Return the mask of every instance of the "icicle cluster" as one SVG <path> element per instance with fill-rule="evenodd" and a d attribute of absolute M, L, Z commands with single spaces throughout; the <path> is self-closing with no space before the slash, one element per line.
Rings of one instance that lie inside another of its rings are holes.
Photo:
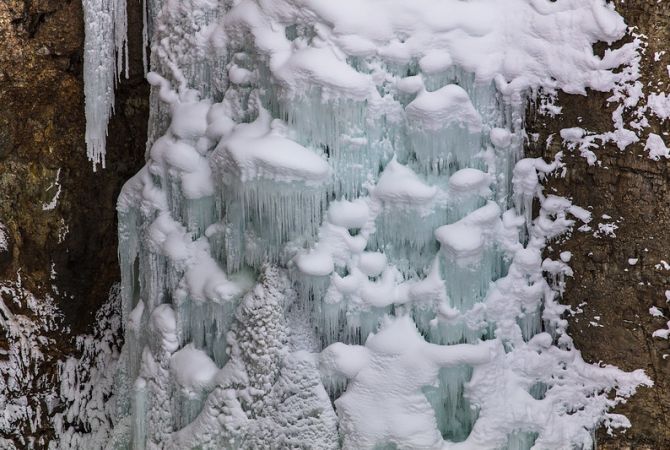
<path fill-rule="evenodd" d="M 612 89 L 628 53 L 612 50 L 602 59 L 592 53 L 593 42 L 618 40 L 626 29 L 620 17 L 601 0 L 421 1 L 385 0 L 244 0 L 233 2 L 163 0 L 150 2 L 147 29 L 151 31 L 152 104 L 148 163 L 124 188 L 118 204 L 125 344 L 119 362 L 115 445 L 135 448 L 379 448 L 590 448 L 595 427 L 627 427 L 627 419 L 608 410 L 648 381 L 643 373 L 585 364 L 566 331 L 565 307 L 559 304 L 563 276 L 572 274 L 564 261 L 541 260 L 544 246 L 590 215 L 566 199 L 542 193 L 541 178 L 561 167 L 560 160 L 523 159 L 525 101 L 540 87 L 576 92 Z"/>
<path fill-rule="evenodd" d="M 84 49 L 84 76 L 85 98 L 86 134 L 87 157 L 92 161 L 94 170 L 98 163 L 105 167 L 106 140 L 109 121 L 114 109 L 116 84 L 125 66 L 125 76 L 128 77 L 128 62 L 126 0 L 84 0 L 82 3 L 84 15 L 85 40 Z"/>

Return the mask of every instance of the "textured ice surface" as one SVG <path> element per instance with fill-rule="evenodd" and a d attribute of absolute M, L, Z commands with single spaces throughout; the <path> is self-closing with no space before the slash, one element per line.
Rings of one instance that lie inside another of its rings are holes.
<path fill-rule="evenodd" d="M 545 245 L 591 217 L 565 198 L 543 194 L 540 180 L 562 163 L 523 158 L 525 102 L 541 88 L 577 93 L 612 90 L 621 79 L 618 68 L 630 59 L 630 47 L 609 50 L 600 58 L 591 49 L 595 42 L 621 39 L 626 27 L 611 5 L 600 0 L 418 1 L 243 0 L 235 2 L 154 0 L 147 4 L 152 93 L 148 163 L 124 188 L 118 203 L 125 345 L 121 358 L 116 395 L 129 400 L 119 405 L 113 441 L 123 448 L 262 448 L 266 447 L 347 448 L 590 448 L 595 427 L 626 427 L 627 419 L 608 410 L 649 380 L 642 373 L 586 364 L 572 344 L 560 299 L 564 277 L 572 275 L 566 261 L 541 260 Z M 584 130 L 567 129 L 561 137 L 582 146 Z"/>

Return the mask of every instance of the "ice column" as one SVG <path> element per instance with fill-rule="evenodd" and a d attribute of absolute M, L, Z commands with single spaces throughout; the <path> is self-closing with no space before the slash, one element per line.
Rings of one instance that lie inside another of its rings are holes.
<path fill-rule="evenodd" d="M 114 109 L 115 96 L 114 92 L 118 78 L 125 67 L 127 78 L 128 62 L 126 0 L 83 0 L 85 34 L 84 55 L 84 74 L 87 157 L 92 161 L 94 168 L 100 163 L 104 169 L 105 163 L 106 141 L 109 120 Z"/>

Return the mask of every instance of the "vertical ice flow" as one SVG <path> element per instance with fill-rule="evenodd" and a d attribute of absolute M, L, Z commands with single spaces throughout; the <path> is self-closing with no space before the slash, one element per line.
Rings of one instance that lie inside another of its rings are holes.
<path fill-rule="evenodd" d="M 126 0 L 84 0 L 82 4 L 84 13 L 85 42 L 84 47 L 84 74 L 86 131 L 85 135 L 88 159 L 93 163 L 94 171 L 98 164 L 105 168 L 106 141 L 109 121 L 114 109 L 116 84 L 123 71 L 128 78 L 128 57 L 127 34 Z"/>
<path fill-rule="evenodd" d="M 591 448 L 597 426 L 626 427 L 627 419 L 608 410 L 649 380 L 641 373 L 585 364 L 569 337 L 557 281 L 571 272 L 566 263 L 541 259 L 545 245 L 588 216 L 566 199 L 544 194 L 539 180 L 562 162 L 523 158 L 525 107 L 541 87 L 577 92 L 612 89 L 627 54 L 613 49 L 604 62 L 591 51 L 595 41 L 613 42 L 623 36 L 626 26 L 610 5 L 600 0 L 420 1 L 382 0 L 275 0 L 271 1 L 153 0 L 146 2 L 145 34 L 150 42 L 151 118 L 146 166 L 125 185 L 118 204 L 125 346 L 117 386 L 118 403 L 112 433 L 123 448 L 256 448 L 272 441 L 291 448 L 441 448 L 452 449 Z M 121 4 L 85 2 L 87 34 L 87 111 L 91 157 L 100 162 L 116 73 Z"/>

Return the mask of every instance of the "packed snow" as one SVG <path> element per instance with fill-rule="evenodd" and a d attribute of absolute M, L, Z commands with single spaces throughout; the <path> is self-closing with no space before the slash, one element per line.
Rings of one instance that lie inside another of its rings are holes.
<path fill-rule="evenodd" d="M 654 133 L 650 133 L 647 140 L 645 145 L 645 149 L 648 153 L 649 158 L 653 160 L 657 161 L 663 158 L 666 159 L 670 158 L 670 151 L 667 147 L 662 137 Z"/>

